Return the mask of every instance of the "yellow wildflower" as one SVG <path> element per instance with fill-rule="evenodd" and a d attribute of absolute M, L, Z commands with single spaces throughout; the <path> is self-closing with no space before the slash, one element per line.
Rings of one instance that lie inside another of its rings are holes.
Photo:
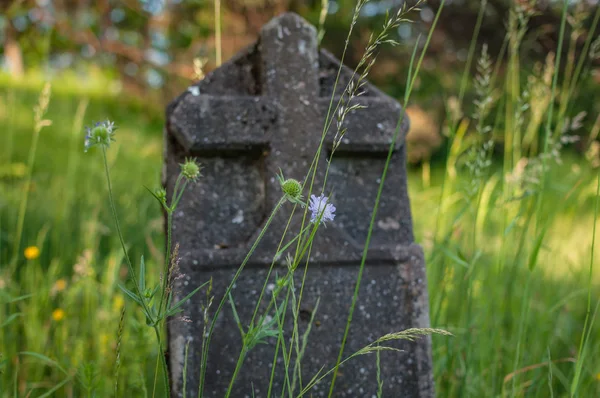
<path fill-rule="evenodd" d="M 600 381 L 600 372 L 596 374 L 596 380 Z"/>
<path fill-rule="evenodd" d="M 52 317 L 54 321 L 59 322 L 63 319 L 64 319 L 65 315 L 66 315 L 64 310 L 60 308 L 58 308 L 52 312 Z"/>
<path fill-rule="evenodd" d="M 24 255 L 27 260 L 33 260 L 38 258 L 40 254 L 40 250 L 38 247 L 34 246 L 30 246 L 24 249 Z"/>

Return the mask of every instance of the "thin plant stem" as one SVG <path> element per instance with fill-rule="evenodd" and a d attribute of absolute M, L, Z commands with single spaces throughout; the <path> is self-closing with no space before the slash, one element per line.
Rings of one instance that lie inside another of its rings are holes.
<path fill-rule="evenodd" d="M 115 204 L 110 176 L 110 172 L 108 166 L 108 162 L 106 154 L 106 147 L 102 145 L 102 158 L 104 161 L 104 170 L 106 174 L 106 180 L 108 187 L 108 193 L 110 205 L 117 230 L 117 234 L 121 243 L 121 248 L 129 269 L 135 290 L 140 300 L 146 316 L 153 323 L 152 315 L 140 290 L 137 278 L 136 278 L 134 269 L 128 254 L 127 249 L 117 214 L 117 210 Z M 165 390 L 168 396 L 170 390 L 167 363 L 165 358 L 159 331 L 158 326 L 154 326 L 154 330 L 157 338 L 160 351 L 158 354 L 164 367 L 164 372 Z"/>
<path fill-rule="evenodd" d="M 135 271 L 127 250 L 117 214 L 110 175 L 107 158 L 106 150 L 105 146 L 101 146 L 104 166 L 109 196 L 109 201 L 116 227 L 118 236 L 125 259 L 129 269 L 130 276 L 133 282 L 135 291 L 139 298 L 145 313 L 151 322 L 155 321 L 151 317 L 151 313 L 147 305 L 139 288 L 137 277 L 135 275 Z"/>
<path fill-rule="evenodd" d="M 312 239 L 309 243 L 309 248 L 305 264 L 303 276 L 298 299 L 297 300 L 297 305 L 294 312 L 293 309 L 293 324 L 292 338 L 290 344 L 290 354 L 292 351 L 292 342 L 297 341 L 296 342 L 297 348 L 297 357 L 294 366 L 294 368 L 291 389 L 292 393 L 293 393 L 295 387 L 296 377 L 296 372 L 298 372 L 300 387 L 301 389 L 301 375 L 300 360 L 301 362 L 300 351 L 298 345 L 299 334 L 298 325 L 298 315 L 299 313 L 305 285 L 307 274 L 310 259 L 310 255 L 312 251 Z M 292 289 L 292 297 L 294 297 L 294 292 Z"/>
<path fill-rule="evenodd" d="M 464 97 L 469 79 L 470 74 L 476 46 L 480 30 L 487 5 L 487 0 L 482 0 L 480 6 L 475 26 L 469 48 L 465 67 L 461 81 L 460 89 L 458 98 L 460 106 L 462 106 Z M 456 130 L 456 126 L 453 126 L 452 130 Z"/>
<path fill-rule="evenodd" d="M 46 112 L 50 97 L 50 93 L 51 87 L 50 83 L 46 83 L 40 95 L 35 111 L 35 124 L 31 143 L 28 154 L 26 178 L 23 187 L 23 196 L 21 197 L 17 219 L 17 226 L 15 234 L 15 239 L 13 247 L 13 256 L 11 262 L 11 273 L 15 271 L 15 267 L 19 257 L 19 252 L 21 244 L 27 207 L 31 188 L 33 168 L 34 168 L 40 132 L 49 122 L 42 119 Z"/>
<path fill-rule="evenodd" d="M 345 329 L 335 367 L 334 368 L 328 396 L 330 398 L 333 394 L 334 389 L 339 367 L 343 363 L 342 359 L 345 346 L 353 316 L 354 310 L 358 299 L 358 295 L 366 262 L 369 247 L 383 189 L 385 181 L 395 146 L 402 124 L 404 113 L 402 113 L 399 118 L 388 152 L 384 168 L 381 176 L 376 198 L 372 213 L 369 227 L 363 250 L 359 271 Z M 412 78 L 405 93 L 404 102 L 404 106 L 407 105 L 412 89 L 420 68 L 421 64 L 442 10 L 445 4 L 445 0 L 442 0 L 430 30 L 424 47 Z"/>
<path fill-rule="evenodd" d="M 222 50 L 221 27 L 221 0 L 214 0 L 214 5 L 215 27 L 215 45 L 216 65 L 217 67 L 221 66 L 222 60 Z"/>
<path fill-rule="evenodd" d="M 229 398 L 235 381 L 240 370 L 247 353 L 247 348 L 243 346 L 241 351 L 238 357 L 234 371 L 231 377 L 229 385 L 225 395 L 225 398 Z"/>
<path fill-rule="evenodd" d="M 285 392 L 286 387 L 288 387 L 288 394 L 290 398 L 294 397 L 290 387 L 291 383 L 289 376 L 289 364 L 292 353 L 287 351 L 285 346 L 283 328 L 284 328 L 287 311 L 284 311 L 281 318 L 278 317 L 278 326 L 280 331 L 278 341 L 278 346 L 280 345 L 282 349 L 282 354 L 284 361 L 284 372 L 285 378 L 282 384 L 282 389 L 280 397 L 283 397 Z M 284 308 L 288 308 L 289 300 L 291 294 L 294 287 L 293 280 L 293 276 L 290 279 L 290 286 L 287 290 L 285 299 L 283 304 Z M 274 376 L 273 372 L 271 376 L 270 383 L 272 384 Z M 274 362 L 275 364 L 278 356 L 274 356 Z M 274 297 L 272 301 L 276 304 L 276 297 Z"/>
<path fill-rule="evenodd" d="M 171 260 L 172 240 L 172 228 L 173 210 L 168 208 L 167 213 L 167 240 L 165 257 L 164 261 L 163 278 L 163 284 L 162 288 L 160 301 L 158 309 L 159 313 L 159 317 L 162 312 L 163 303 L 167 294 L 168 286 L 170 280 L 169 269 Z M 167 309 L 165 303 L 165 311 L 169 310 Z"/>
<path fill-rule="evenodd" d="M 594 34 L 600 20 L 600 7 L 596 7 L 596 11 L 594 15 L 593 21 L 587 37 L 581 52 L 581 54 L 576 67 L 573 75 L 569 84 L 568 94 L 565 101 L 566 103 L 565 107 L 571 103 L 570 100 L 576 88 L 586 59 L 586 55 L 588 54 L 589 48 L 594 37 Z"/>
<path fill-rule="evenodd" d="M 155 367 L 153 384 L 152 395 L 153 398 L 156 396 L 156 392 L 158 376 L 158 371 L 160 363 L 160 359 L 159 356 L 161 355 L 158 355 L 156 359 Z"/>
<path fill-rule="evenodd" d="M 316 176 L 319 161 L 323 146 L 329 127 L 333 120 L 332 110 L 336 91 L 343 68 L 345 57 L 353 30 L 361 8 L 369 0 L 357 0 L 353 17 L 345 42 L 335 79 L 331 96 L 320 141 L 311 165 L 307 173 L 311 175 L 309 187 L 309 191 L 307 197 L 309 198 L 313 191 L 314 183 Z M 302 220 L 301 231 L 304 230 L 305 222 L 308 212 L 308 205 L 305 209 Z M 301 239 L 300 239 L 296 248 L 296 252 L 294 258 L 294 264 L 296 264 L 298 260 L 298 253 L 300 246 Z M 336 108 L 340 105 L 342 98 L 339 98 Z M 303 189 L 307 181 L 306 179 L 303 184 Z"/>
<path fill-rule="evenodd" d="M 153 323 L 152 315 L 144 299 L 144 297 L 140 291 L 138 281 L 135 275 L 135 271 L 127 251 L 125 243 L 119 221 L 115 205 L 111 179 L 108 164 L 106 150 L 106 146 L 101 146 L 106 177 L 109 194 L 109 201 L 116 227 L 120 243 L 128 266 L 135 290 L 139 298 L 147 318 Z M 159 331 L 158 326 L 155 325 L 154 327 L 160 350 L 159 355 L 164 368 L 164 373 L 165 389 L 168 395 L 170 390 L 168 376 L 168 369 L 165 358 Z"/>
<path fill-rule="evenodd" d="M 160 358 L 163 369 L 163 378 L 165 390 L 165 395 L 168 396 L 170 395 L 170 388 L 168 371 L 168 367 L 164 353 L 160 330 L 158 324 L 153 327 L 156 336 L 159 349 L 158 355 Z"/>
<path fill-rule="evenodd" d="M 551 128 L 555 104 L 555 97 L 557 88 L 559 71 L 563 44 L 565 32 L 569 0 L 564 0 L 563 3 L 561 23 L 558 44 L 557 53 L 555 62 L 554 73 L 550 97 L 550 101 L 545 128 L 543 154 L 547 154 L 552 133 Z M 541 186 L 537 200 L 536 211 L 536 227 L 537 229 L 540 219 L 541 208 L 544 191 L 546 185 L 547 175 L 546 169 L 547 165 L 547 156 L 542 156 L 542 167 Z"/>
<path fill-rule="evenodd" d="M 576 396 L 579 385 L 580 376 L 582 372 L 584 359 L 584 348 L 585 344 L 588 340 L 585 335 L 589 326 L 589 333 L 592 330 L 593 322 L 588 325 L 591 312 L 592 297 L 594 261 L 596 234 L 600 196 L 600 171 L 597 172 L 597 185 L 595 199 L 594 214 L 592 232 L 592 239 L 590 253 L 590 259 L 588 279 L 588 293 L 586 311 L 586 315 L 579 348 L 578 351 L 578 359 L 577 359 L 575 376 L 571 385 L 570 393 L 571 397 Z"/>
<path fill-rule="evenodd" d="M 553 116 L 555 97 L 558 81 L 558 77 L 567 16 L 568 0 L 564 0 L 563 3 L 561 23 L 554 73 L 550 97 L 551 98 L 547 115 L 544 138 L 543 155 L 547 154 L 552 133 L 551 127 Z M 513 367 L 513 371 L 516 372 L 519 365 L 522 345 L 521 342 L 525 327 L 524 325 L 528 312 L 526 301 L 529 296 L 529 290 L 531 283 L 532 277 L 534 270 L 529 271 L 521 305 L 521 313 L 517 338 L 517 344 Z M 540 231 L 541 213 L 542 201 L 546 184 L 547 174 L 547 161 L 546 156 L 542 156 L 542 171 L 540 189 L 537 197 L 535 215 L 535 226 L 536 234 L 545 233 L 545 228 Z M 516 376 L 511 383 L 511 390 L 514 397 L 516 385 Z"/>
<path fill-rule="evenodd" d="M 299 234 L 281 250 L 281 245 L 282 245 L 290 225 L 297 206 L 295 205 L 293 208 L 277 248 L 276 253 L 271 263 L 269 270 L 266 275 L 265 280 L 254 310 L 253 315 L 249 324 L 253 324 L 256 317 L 258 313 L 259 308 L 271 274 L 278 256 L 284 250 L 300 236 Z M 268 313 L 269 308 L 267 308 Z"/>
<path fill-rule="evenodd" d="M 210 345 L 210 341 L 216 325 L 217 319 L 233 287 L 259 243 L 262 239 L 267 229 L 270 225 L 274 217 L 285 201 L 285 197 L 282 197 L 278 202 L 274 208 L 261 231 L 232 279 L 225 292 L 214 314 L 209 331 L 205 337 L 205 346 L 202 355 L 199 384 L 199 391 L 198 396 L 202 398 L 207 363 L 208 359 L 208 349 Z"/>

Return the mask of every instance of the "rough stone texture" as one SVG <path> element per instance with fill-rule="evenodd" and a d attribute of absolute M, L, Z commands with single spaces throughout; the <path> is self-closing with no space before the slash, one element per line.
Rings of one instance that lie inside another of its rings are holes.
<path fill-rule="evenodd" d="M 165 185 L 170 193 L 185 156 L 196 156 L 204 166 L 202 179 L 188 188 L 174 217 L 174 241 L 180 242 L 180 266 L 183 276 L 176 287 L 177 299 L 212 277 L 216 304 L 219 300 L 282 193 L 275 177 L 280 168 L 287 178 L 303 179 L 318 147 L 339 61 L 317 46 L 315 29 L 295 14 L 285 14 L 266 24 L 258 41 L 169 104 L 165 140 Z M 402 109 L 397 102 L 368 84 L 359 101 L 369 108 L 348 114 L 345 124 L 349 130 L 332 161 L 327 185 L 337 209 L 335 221 L 319 231 L 314 242 L 301 309 L 302 334 L 320 297 L 302 368 L 305 383 L 324 365 L 327 369 L 334 365 L 346 322 L 381 172 Z M 345 353 L 350 354 L 384 334 L 414 327 L 429 327 L 428 304 L 423 256 L 420 247 L 413 242 L 412 223 L 406 184 L 404 137 L 409 124 L 405 120 L 392 158 L 374 231 L 358 302 Z M 425 338 L 417 342 L 396 344 L 405 352 L 385 352 L 380 355 L 385 397 L 433 397 L 430 340 Z M 169 349 L 173 396 L 182 397 L 184 350 L 189 341 L 187 396 L 197 396 L 203 324 L 202 305 L 206 297 L 198 293 L 185 307 L 185 313 L 193 322 L 170 321 L 169 326 Z M 233 294 L 242 322 L 248 323 L 292 207 L 289 203 L 281 209 L 238 281 Z M 241 338 L 228 304 L 220 315 L 210 347 L 205 397 L 224 396 L 241 347 Z M 274 338 L 269 345 L 259 345 L 250 352 L 234 387 L 232 397 L 265 397 L 274 356 Z M 366 355 L 354 359 L 341 368 L 334 395 L 341 397 L 371 397 L 377 393 L 375 355 Z M 321 186 L 334 131 L 326 139 L 315 184 Z M 273 396 L 281 395 L 283 368 L 279 359 Z M 330 384 L 328 379 L 311 390 L 313 396 L 326 396 Z M 341 87 L 352 78 L 352 70 L 342 68 Z M 302 211 L 292 219 L 291 231 L 299 231 Z M 280 275 L 285 268 L 275 268 Z"/>

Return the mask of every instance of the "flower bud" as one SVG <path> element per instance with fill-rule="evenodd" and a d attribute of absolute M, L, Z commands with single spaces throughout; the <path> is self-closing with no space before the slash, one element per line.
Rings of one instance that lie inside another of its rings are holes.
<path fill-rule="evenodd" d="M 92 147 L 98 145 L 107 148 L 109 147 L 112 141 L 115 141 L 114 136 L 116 129 L 116 127 L 112 121 L 106 120 L 107 121 L 99 122 L 95 123 L 92 128 L 86 126 L 86 135 L 84 145 L 84 151 L 86 152 Z"/>
<path fill-rule="evenodd" d="M 194 181 L 200 176 L 201 167 L 197 163 L 195 158 L 187 158 L 183 164 L 180 164 L 181 168 L 181 172 L 184 177 L 189 180 Z"/>

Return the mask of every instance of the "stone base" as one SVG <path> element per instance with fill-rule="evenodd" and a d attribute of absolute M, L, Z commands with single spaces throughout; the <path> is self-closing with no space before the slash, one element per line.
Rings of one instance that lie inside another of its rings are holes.
<path fill-rule="evenodd" d="M 359 297 L 345 351 L 345 357 L 386 334 L 412 328 L 429 327 L 427 290 L 422 249 L 414 244 L 402 250 L 402 258 L 393 264 L 368 264 L 364 271 Z M 320 302 L 315 315 L 302 364 L 302 384 L 305 385 L 324 366 L 324 373 L 335 365 L 349 310 L 359 269 L 358 265 L 320 265 L 310 263 L 301 306 L 299 330 L 305 332 L 319 298 Z M 389 345 L 404 350 L 400 352 L 381 352 L 381 370 L 384 397 L 432 397 L 434 393 L 432 374 L 430 338 L 423 338 L 415 342 L 390 342 Z M 197 396 L 202 340 L 202 306 L 205 295 L 199 292 L 185 307 L 185 314 L 193 320 L 189 323 L 175 320 L 169 323 L 170 345 L 169 349 L 173 396 L 182 397 L 185 347 L 189 340 L 187 376 L 187 396 Z M 208 366 L 204 397 L 224 397 L 241 348 L 241 337 L 228 302 L 223 308 L 210 345 Z M 266 397 L 272 368 L 276 339 L 270 337 L 268 344 L 256 346 L 248 355 L 234 387 L 232 397 Z M 371 397 L 377 394 L 376 354 L 357 356 L 340 368 L 334 396 L 339 397 Z M 238 313 L 244 325 L 248 324 L 267 272 L 265 267 L 245 269 L 232 292 Z M 222 268 L 211 271 L 201 271 L 201 267 L 192 265 L 193 260 L 184 254 L 180 264 L 186 271 L 177 296 L 182 296 L 199 284 L 213 277 L 214 311 L 235 270 Z M 279 355 L 271 397 L 281 397 L 284 375 L 283 358 Z M 305 396 L 327 396 L 332 376 L 328 376 Z M 288 346 L 292 328 L 291 309 L 286 314 L 286 338 Z M 295 275 L 298 296 L 303 270 L 300 266 Z M 276 272 L 281 275 L 287 270 L 280 266 Z"/>

